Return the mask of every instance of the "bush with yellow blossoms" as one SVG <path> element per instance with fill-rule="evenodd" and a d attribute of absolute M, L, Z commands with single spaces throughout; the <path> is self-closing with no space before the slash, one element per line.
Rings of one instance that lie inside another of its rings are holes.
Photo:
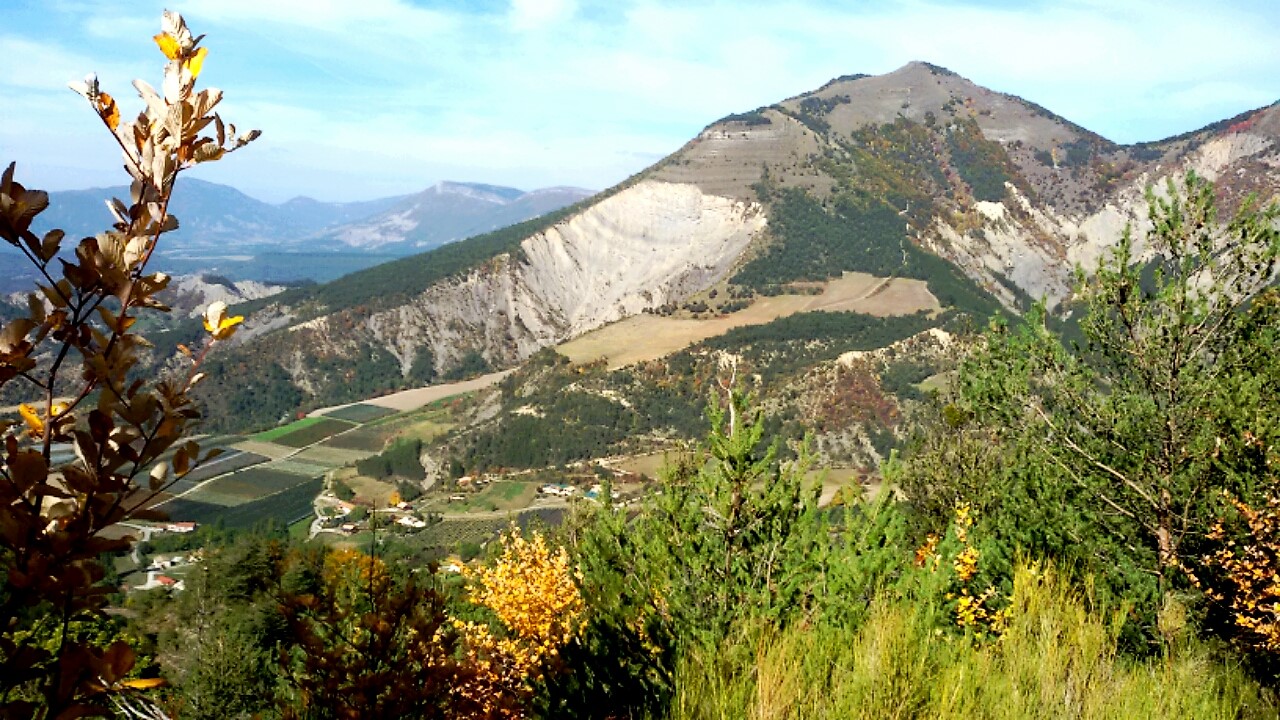
<path fill-rule="evenodd" d="M 1008 619 L 1007 601 L 993 584 L 978 582 L 982 552 L 970 537 L 975 520 L 972 508 L 968 503 L 958 503 L 955 507 L 952 525 L 945 538 L 935 533 L 930 533 L 915 553 L 915 565 L 937 576 L 951 570 L 945 581 L 943 596 L 951 607 L 957 627 L 973 632 L 979 636 L 999 636 L 1005 629 Z"/>
<path fill-rule="evenodd" d="M 1228 498 L 1233 513 L 1220 518 L 1212 525 L 1208 538 L 1217 548 L 1200 559 L 1202 568 L 1192 574 L 1193 583 L 1204 591 L 1213 611 L 1224 616 L 1229 635 L 1247 649 L 1280 659 L 1280 496 L 1270 495 L 1262 508 L 1254 508 L 1235 498 Z"/>
<path fill-rule="evenodd" d="M 466 661 L 478 674 L 461 689 L 464 696 L 481 704 L 493 717 L 524 718 L 538 683 L 560 668 L 559 652 L 580 634 L 585 623 L 585 607 L 567 551 L 550 548 L 541 532 L 533 531 L 527 537 L 514 527 L 501 537 L 502 551 L 494 563 L 467 571 L 471 602 L 489 609 L 497 619 L 496 627 L 485 623 L 455 620 L 455 626 L 461 634 Z"/>
<path fill-rule="evenodd" d="M 140 79 L 133 83 L 144 104 L 136 119 L 124 121 L 118 100 L 103 90 L 94 74 L 70 84 L 89 104 L 121 151 L 131 181 L 128 200 L 108 200 L 109 228 L 77 242 L 71 252 L 64 231 L 33 232 L 33 222 L 50 205 L 47 193 L 21 185 L 13 164 L 0 174 L 0 239 L 17 249 L 38 274 L 37 288 L 27 296 L 27 312 L 0 328 L 0 386 L 7 396 L 25 397 L 15 418 L 0 420 L 0 577 L 0 717 L 77 717 L 107 713 L 112 696 L 131 687 L 153 684 L 128 680 L 135 654 L 126 642 L 100 645 L 78 640 L 77 627 L 101 617 L 108 593 L 99 556 L 128 548 L 128 539 L 104 536 L 104 530 L 125 520 L 155 517 L 146 507 L 170 484 L 210 456 L 184 438 L 200 415 L 187 395 L 200 378 L 197 366 L 211 344 L 230 338 L 236 324 L 223 315 L 211 329 L 206 345 L 175 378 L 139 378 L 135 368 L 148 341 L 131 330 L 144 313 L 168 311 L 158 297 L 171 278 L 147 267 L 163 236 L 179 224 L 168 210 L 179 174 L 197 164 L 216 160 L 256 139 L 257 130 L 239 135 L 214 112 L 223 95 L 217 88 L 195 89 L 208 54 L 177 13 L 165 12 L 155 41 L 167 60 L 160 91 Z M 65 443 L 74 450 L 75 459 L 55 463 L 54 447 Z M 23 638 L 55 636 L 51 648 Z"/>

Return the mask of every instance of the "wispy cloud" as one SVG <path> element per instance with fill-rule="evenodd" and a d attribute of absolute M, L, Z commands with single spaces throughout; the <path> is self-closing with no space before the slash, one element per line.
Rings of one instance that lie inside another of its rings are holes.
<path fill-rule="evenodd" d="M 226 89 L 228 118 L 266 131 L 261 144 L 231 162 L 201 170 L 206 176 L 275 200 L 302 192 L 324 198 L 363 197 L 416 190 L 442 179 L 477 180 L 531 187 L 561 183 L 604 188 L 674 150 L 716 117 L 770 103 L 813 88 L 838 74 L 887 72 L 915 58 L 941 64 L 993 89 L 1019 94 L 1119 142 L 1169 136 L 1280 98 L 1280 9 L 1270 0 L 1221 1 L 1208 8 L 1194 0 L 1065 0 L 1054 2 L 911 0 L 853 4 L 822 0 L 763 3 L 721 0 L 512 0 L 468 3 L 386 0 L 188 0 L 181 8 L 197 31 L 209 33 L 208 81 Z M 95 67 L 124 95 L 133 74 L 158 74 L 159 60 L 148 39 L 164 3 L 147 0 L 122 13 L 112 0 L 53 0 L 0 7 L 0 57 L 31 57 L 31 62 L 0 64 L 0 147 L 52 182 L 74 186 L 78 167 L 86 179 L 100 177 L 102 153 L 88 149 L 102 138 L 84 137 L 84 125 L 66 118 L 82 111 L 71 94 L 56 96 L 65 81 Z"/>

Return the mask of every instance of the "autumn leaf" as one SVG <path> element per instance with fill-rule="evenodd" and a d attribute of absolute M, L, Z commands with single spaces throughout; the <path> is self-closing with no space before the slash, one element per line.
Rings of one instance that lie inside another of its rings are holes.
<path fill-rule="evenodd" d="M 207 53 L 207 48 L 199 48 L 191 57 L 184 62 L 184 66 L 189 70 L 193 79 L 198 77 L 202 69 L 203 63 Z"/>
<path fill-rule="evenodd" d="M 243 322 L 244 316 L 226 317 L 227 305 L 222 301 L 216 301 L 207 307 L 204 318 L 204 329 L 212 335 L 214 340 L 224 340 L 230 338 L 234 333 L 236 326 Z"/>
<path fill-rule="evenodd" d="M 39 438 L 43 436 L 44 432 L 44 423 L 43 419 L 33 406 L 26 403 L 19 404 L 19 412 L 28 428 L 28 434 L 34 438 Z"/>
<path fill-rule="evenodd" d="M 116 130 L 120 122 L 120 113 L 117 104 L 112 96 L 106 93 L 100 93 L 97 97 L 98 112 L 104 121 L 112 131 Z"/>
<path fill-rule="evenodd" d="M 179 57 L 180 51 L 179 43 L 175 37 L 166 32 L 161 32 L 152 37 L 160 49 L 169 60 L 175 60 Z"/>

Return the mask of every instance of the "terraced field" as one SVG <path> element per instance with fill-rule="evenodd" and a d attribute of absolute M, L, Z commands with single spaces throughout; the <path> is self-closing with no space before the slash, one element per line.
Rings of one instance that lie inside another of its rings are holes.
<path fill-rule="evenodd" d="M 368 423 L 381 418 L 396 414 L 396 410 L 389 408 L 366 404 L 350 405 L 324 412 L 322 416 L 357 423 Z"/>
<path fill-rule="evenodd" d="M 313 500 L 322 488 L 323 480 L 315 477 L 282 491 L 231 507 L 211 503 L 185 499 L 178 499 L 166 504 L 164 508 L 174 520 L 189 520 L 204 524 L 218 522 L 233 528 L 249 528 L 266 521 L 273 520 L 288 524 L 311 515 Z"/>
<path fill-rule="evenodd" d="M 274 442 L 288 447 L 301 448 L 317 443 L 343 431 L 350 430 L 357 427 L 356 423 L 326 418 L 308 418 L 305 420 L 315 420 L 278 437 L 274 438 Z"/>

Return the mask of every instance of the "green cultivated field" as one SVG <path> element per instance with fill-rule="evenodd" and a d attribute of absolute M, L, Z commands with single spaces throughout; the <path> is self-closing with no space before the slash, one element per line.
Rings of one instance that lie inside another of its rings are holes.
<path fill-rule="evenodd" d="M 293 429 L 289 432 L 274 438 L 273 442 L 290 447 L 301 448 L 321 441 L 335 434 L 355 427 L 354 423 L 326 418 L 307 418 L 315 421 Z"/>
<path fill-rule="evenodd" d="M 385 417 L 396 414 L 396 410 L 368 404 L 355 404 L 325 413 L 325 417 L 333 418 L 355 423 L 367 423 Z"/>
<path fill-rule="evenodd" d="M 321 417 L 307 417 L 285 425 L 255 434 L 249 439 L 265 442 L 275 442 L 278 438 L 295 431 L 315 424 L 320 422 L 325 419 Z"/>
<path fill-rule="evenodd" d="M 327 440 L 321 447 L 375 454 L 382 450 L 389 433 L 381 428 L 366 426 Z"/>
<path fill-rule="evenodd" d="M 204 524 L 219 522 L 230 528 L 249 528 L 269 520 L 291 524 L 311 514 L 313 500 L 322 488 L 323 479 L 318 478 L 308 480 L 280 492 L 232 507 L 185 499 L 174 500 L 163 507 L 173 521 L 189 520 Z"/>

